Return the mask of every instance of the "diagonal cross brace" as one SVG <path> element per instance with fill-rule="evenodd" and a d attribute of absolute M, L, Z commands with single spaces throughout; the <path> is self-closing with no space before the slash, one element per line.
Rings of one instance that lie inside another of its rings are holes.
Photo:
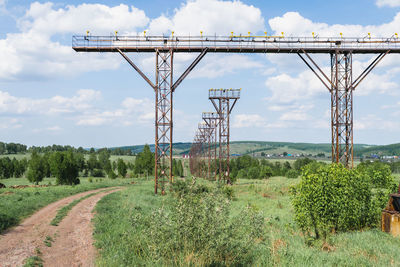
<path fill-rule="evenodd" d="M 197 57 L 185 71 L 178 79 L 173 85 L 172 87 L 172 91 L 176 91 L 175 90 L 180 84 L 194 68 L 201 60 L 204 57 L 208 50 L 208 48 L 205 48 Z"/>
<path fill-rule="evenodd" d="M 302 51 L 317 69 L 323 76 L 326 79 L 324 80 L 305 58 L 299 53 L 297 53 L 299 56 L 303 61 L 319 79 L 330 92 L 332 91 L 332 88 L 336 88 L 336 87 L 328 77 L 322 70 L 308 54 L 303 48 Z M 382 53 L 377 56 L 365 70 L 361 73 L 357 79 L 355 79 L 351 85 L 352 90 L 354 90 L 377 65 L 389 52 L 390 54 L 390 50 L 388 50 L 384 53 Z M 333 87 L 328 87 L 328 83 L 332 86 Z"/>
<path fill-rule="evenodd" d="M 382 53 L 376 57 L 372 63 L 363 71 L 357 79 L 356 78 L 352 84 L 353 91 L 364 79 L 377 65 L 390 51 L 391 50 L 389 50 L 384 53 Z"/>
<path fill-rule="evenodd" d="M 311 70 L 319 79 L 328 90 L 330 91 L 332 90 L 331 87 L 328 86 L 328 82 L 332 87 L 335 87 L 331 81 L 318 65 L 314 62 L 310 56 L 306 53 L 304 49 L 302 51 L 308 58 L 317 69 L 323 76 L 326 80 L 324 82 L 324 80 L 311 65 L 307 61 L 300 53 L 297 53 L 298 55 Z"/>
<path fill-rule="evenodd" d="M 117 49 L 117 50 L 126 60 L 136 71 L 140 74 L 151 87 L 155 90 L 156 90 L 156 87 L 150 80 L 133 62 L 133 61 L 118 48 Z"/>

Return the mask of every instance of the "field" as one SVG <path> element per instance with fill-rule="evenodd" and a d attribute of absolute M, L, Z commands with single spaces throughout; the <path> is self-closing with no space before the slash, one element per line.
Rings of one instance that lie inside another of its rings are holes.
<path fill-rule="evenodd" d="M 81 184 L 74 186 L 60 186 L 38 187 L 32 187 L 15 189 L 9 188 L 0 189 L 0 209 L 5 217 L 1 219 L 0 232 L 5 229 L 18 224 L 22 220 L 41 208 L 62 198 L 82 192 L 100 188 L 122 185 L 127 185 L 132 180 L 124 179 L 116 179 L 114 180 L 102 178 L 94 178 L 90 183 L 88 178 L 80 178 Z M 24 178 L 14 178 L 12 179 L 2 179 L 0 182 L 6 185 L 7 187 L 13 185 L 29 185 L 30 183 Z M 55 184 L 55 178 L 45 178 L 41 185 Z"/>
<path fill-rule="evenodd" d="M 240 180 L 233 187 L 235 197 L 230 207 L 232 216 L 236 215 L 238 210 L 249 205 L 262 213 L 266 224 L 267 238 L 265 244 L 258 244 L 254 253 L 253 266 L 346 266 L 400 266 L 400 255 L 398 251 L 400 240 L 382 232 L 378 229 L 367 229 L 357 232 L 350 232 L 333 235 L 325 242 L 306 239 L 293 221 L 293 212 L 288 191 L 290 186 L 297 183 L 299 179 L 289 179 L 282 177 L 274 177 L 267 180 Z M 99 249 L 99 255 L 96 263 L 100 266 L 106 266 L 167 265 L 161 261 L 156 262 L 152 259 L 147 257 L 143 249 L 143 255 L 133 253 L 133 250 L 138 250 L 137 246 L 144 237 L 132 236 L 132 219 L 137 213 L 148 214 L 162 206 L 171 205 L 171 193 L 163 197 L 152 194 L 153 182 L 144 180 L 122 192 L 118 192 L 107 196 L 100 201 L 97 206 L 97 214 L 95 218 L 95 235 L 96 245 Z M 185 261 L 188 266 L 196 265 L 196 260 L 186 256 Z M 209 185 L 209 182 L 200 181 Z"/>

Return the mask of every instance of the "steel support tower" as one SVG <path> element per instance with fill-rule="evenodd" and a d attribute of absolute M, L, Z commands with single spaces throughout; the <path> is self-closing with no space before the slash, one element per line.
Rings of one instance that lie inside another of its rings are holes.
<path fill-rule="evenodd" d="M 352 93 L 360 83 L 381 60 L 384 56 L 390 53 L 400 53 L 400 42 L 397 33 L 390 37 L 384 38 L 371 38 L 369 34 L 364 37 L 347 38 L 341 37 L 300 37 L 235 35 L 225 36 L 176 36 L 172 35 L 152 36 L 141 35 L 131 36 L 120 36 L 114 35 L 106 36 L 76 35 L 72 37 L 72 48 L 78 52 L 103 52 L 120 53 L 128 62 L 147 82 L 154 89 L 156 96 L 155 102 L 156 118 L 156 135 L 155 142 L 156 148 L 155 179 L 155 193 L 157 193 L 157 188 L 161 188 L 161 192 L 165 192 L 165 183 L 172 179 L 171 165 L 172 167 L 173 94 L 175 90 L 200 61 L 206 53 L 275 53 L 298 54 L 307 65 L 318 77 L 331 93 L 332 105 L 331 123 L 332 127 L 332 162 L 342 162 L 345 166 L 353 165 L 353 138 Z M 155 84 L 127 57 L 126 52 L 145 53 L 156 53 L 156 80 Z M 173 53 L 200 53 L 197 57 L 177 80 L 173 83 Z M 353 54 L 374 54 L 378 55 L 375 59 L 361 74 L 356 80 L 352 78 L 352 58 Z M 331 58 L 331 75 L 330 79 L 312 59 L 309 54 L 329 54 Z"/>
<path fill-rule="evenodd" d="M 214 180 L 216 179 L 217 161 L 217 140 L 218 132 L 219 118 L 219 114 L 215 112 L 203 112 L 202 114 L 202 118 L 204 122 L 208 125 L 209 129 L 209 135 L 208 144 L 209 148 L 208 159 L 208 168 L 209 172 L 208 174 L 208 178 Z"/>
<path fill-rule="evenodd" d="M 303 55 L 298 53 L 299 56 L 320 80 L 329 91 L 331 95 L 331 123 L 332 157 L 332 162 L 341 163 L 347 167 L 354 167 L 353 130 L 353 91 L 376 66 L 390 51 L 379 54 L 357 78 L 353 81 L 352 60 L 353 55 L 352 51 L 342 50 L 337 49 L 330 54 L 331 60 L 331 72 L 330 79 L 306 51 L 302 51 Z"/>
<path fill-rule="evenodd" d="M 155 85 L 124 52 L 123 49 L 115 48 L 114 52 L 118 52 L 144 79 L 154 90 L 155 94 L 155 195 L 159 188 L 164 195 L 167 182 L 172 182 L 172 165 L 173 143 L 173 94 L 175 90 L 200 61 L 207 52 L 208 48 L 204 48 L 198 56 L 174 83 L 173 76 L 173 63 L 174 49 L 171 48 L 167 49 L 155 49 L 156 60 L 155 75 Z"/>
<path fill-rule="evenodd" d="M 229 145 L 230 135 L 230 114 L 233 108 L 240 97 L 240 93 L 241 89 L 209 89 L 209 97 L 219 116 L 219 157 L 219 180 L 222 180 L 230 184 L 231 182 L 229 174 L 230 174 L 229 162 L 230 158 L 230 149 Z"/>

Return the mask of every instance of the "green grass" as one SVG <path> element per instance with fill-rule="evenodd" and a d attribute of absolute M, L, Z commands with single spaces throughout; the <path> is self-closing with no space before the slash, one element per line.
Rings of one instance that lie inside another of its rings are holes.
<path fill-rule="evenodd" d="M 93 193 L 92 193 L 75 200 L 58 210 L 56 215 L 52 221 L 51 220 L 50 225 L 57 226 L 67 215 L 70 210 L 80 202 L 83 200 L 84 200 L 101 192 L 105 191 L 105 190 L 97 192 Z"/>
<path fill-rule="evenodd" d="M 87 178 L 81 178 L 81 184 L 74 186 L 55 186 L 36 188 L 13 189 L 9 188 L 0 189 L 0 232 L 1 232 L 10 227 L 17 225 L 22 220 L 41 208 L 62 198 L 67 197 L 82 192 L 96 189 L 122 185 L 127 185 L 133 180 L 129 179 L 117 179 L 113 180 L 105 178 L 94 179 L 94 182 L 90 183 Z M 18 181 L 21 184 L 29 184 L 26 179 L 22 178 L 16 179 L 6 179 L 0 180 L 3 183 L 7 185 L 14 184 Z M 53 178 L 48 180 L 55 184 L 55 179 Z"/>
<path fill-rule="evenodd" d="M 265 219 L 268 238 L 268 247 L 258 252 L 253 266 L 392 266 L 400 266 L 400 238 L 395 238 L 377 229 L 367 229 L 357 232 L 340 233 L 329 237 L 326 244 L 319 240 L 307 240 L 293 221 L 293 210 L 290 203 L 289 187 L 297 183 L 300 179 L 288 179 L 284 177 L 274 177 L 267 180 L 240 180 L 233 186 L 235 197 L 231 207 L 233 216 L 242 208 L 249 205 L 263 213 Z M 163 205 L 170 205 L 170 197 L 154 196 L 153 191 L 153 182 L 143 181 L 123 191 L 106 196 L 98 203 L 96 210 L 94 239 L 99 249 L 98 266 L 150 266 L 151 262 L 143 262 L 142 258 L 135 255 L 131 252 L 138 249 L 131 246 L 138 243 L 133 241 L 141 236 L 132 236 L 129 230 L 132 226 L 132 217 L 139 208 L 142 213 L 148 214 Z"/>
<path fill-rule="evenodd" d="M 32 256 L 28 258 L 27 258 L 24 265 L 22 266 L 25 267 L 43 267 L 43 260 L 38 256 Z"/>

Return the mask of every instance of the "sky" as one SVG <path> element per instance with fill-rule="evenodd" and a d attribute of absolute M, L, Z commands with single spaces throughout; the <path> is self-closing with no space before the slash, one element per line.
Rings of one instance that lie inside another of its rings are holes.
<path fill-rule="evenodd" d="M 111 53 L 77 53 L 71 47 L 72 34 L 84 34 L 88 29 L 92 35 L 112 34 L 116 29 L 121 34 L 137 34 L 146 30 L 148 34 L 190 34 L 229 35 L 231 31 L 240 34 L 268 32 L 272 34 L 284 32 L 286 36 L 311 36 L 312 32 L 325 37 L 338 37 L 340 32 L 347 37 L 364 37 L 370 32 L 373 37 L 389 37 L 400 30 L 400 0 L 336 0 L 334 6 L 331 2 L 316 0 L 301 1 L 291 0 L 270 1 L 252 0 L 232 1 L 210 0 L 148 0 L 102 1 L 98 0 L 76 1 L 44 1 L 0 0 L 0 121 L 0 141 L 21 143 L 38 146 L 56 144 L 89 147 L 106 147 L 154 143 L 154 92 L 120 55 Z M 191 142 L 203 111 L 214 111 L 208 96 L 208 88 L 242 88 L 241 97 L 231 115 L 231 141 L 246 140 L 330 143 L 330 94 L 297 55 L 251 54 L 214 54 L 209 52 L 175 91 L 174 98 L 174 142 Z M 357 88 L 354 94 L 354 142 L 368 144 L 400 143 L 400 67 L 398 55 L 388 55 Z M 153 80 L 155 54 L 129 53 L 130 58 Z M 178 78 L 196 54 L 177 54 L 175 58 L 174 76 Z M 373 55 L 353 55 L 353 72 L 355 77 L 372 61 Z M 329 73 L 329 55 L 317 55 L 314 59 Z"/>

